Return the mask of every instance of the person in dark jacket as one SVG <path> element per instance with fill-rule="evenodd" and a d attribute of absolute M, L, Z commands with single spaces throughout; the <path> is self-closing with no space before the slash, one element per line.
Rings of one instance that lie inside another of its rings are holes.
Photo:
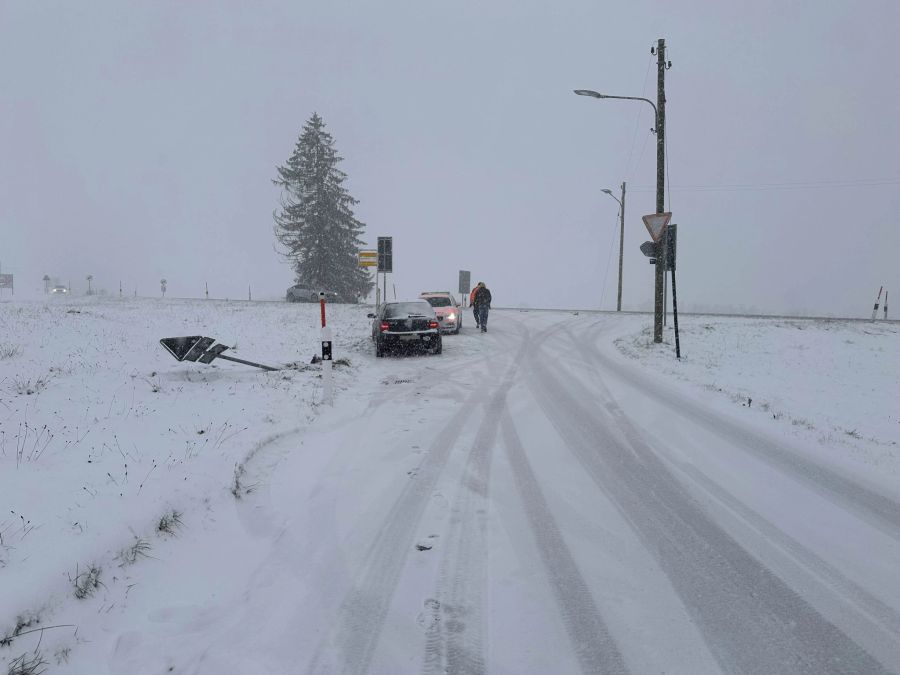
<path fill-rule="evenodd" d="M 486 326 L 492 298 L 490 291 L 483 282 L 479 282 L 476 288 L 474 296 L 474 304 L 477 324 L 481 327 L 481 332 L 486 332 Z"/>

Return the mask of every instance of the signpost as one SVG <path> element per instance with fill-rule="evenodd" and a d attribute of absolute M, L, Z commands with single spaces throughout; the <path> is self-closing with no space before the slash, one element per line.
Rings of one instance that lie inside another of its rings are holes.
<path fill-rule="evenodd" d="M 324 292 L 320 292 L 319 296 L 322 332 L 322 344 L 323 388 L 323 394 L 324 402 L 333 406 L 332 358 L 332 338 L 331 327 L 326 324 L 326 319 L 325 306 L 326 302 Z"/>
<path fill-rule="evenodd" d="M 676 279 L 675 275 L 676 263 L 677 225 L 673 224 L 668 226 L 666 234 L 666 269 L 671 272 L 672 281 L 673 303 L 673 313 L 675 334 L 676 352 L 676 358 L 680 360 L 680 339 L 678 323 L 677 302 Z"/>
<path fill-rule="evenodd" d="M 667 226 L 666 239 L 667 248 L 666 255 L 666 269 L 669 271 L 675 271 L 675 266 L 677 243 L 677 224 L 671 224 Z"/>
<path fill-rule="evenodd" d="M 463 306 L 465 306 L 466 299 L 468 298 L 471 288 L 471 272 L 466 270 L 459 270 L 459 280 L 458 289 L 463 301 Z"/>
<path fill-rule="evenodd" d="M 392 237 L 386 236 L 380 236 L 377 240 L 377 271 L 381 273 L 393 273 L 392 260 L 393 256 L 392 249 Z"/>
<path fill-rule="evenodd" d="M 387 289 L 386 282 L 386 273 L 393 273 L 393 258 L 392 237 L 388 236 L 379 236 L 377 239 L 377 261 L 376 284 L 376 295 L 377 293 L 377 273 L 382 273 L 382 284 L 383 298 L 386 302 Z"/>

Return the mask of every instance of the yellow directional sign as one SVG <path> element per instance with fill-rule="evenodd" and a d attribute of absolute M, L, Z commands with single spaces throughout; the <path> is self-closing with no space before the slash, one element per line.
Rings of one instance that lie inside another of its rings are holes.
<path fill-rule="evenodd" d="M 377 255 L 378 257 L 377 251 L 372 250 L 358 251 L 358 267 L 377 267 L 378 262 Z"/>

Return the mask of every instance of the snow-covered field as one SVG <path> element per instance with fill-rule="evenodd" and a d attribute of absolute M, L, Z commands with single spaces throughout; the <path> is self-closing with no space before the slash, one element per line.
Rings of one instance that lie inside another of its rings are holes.
<path fill-rule="evenodd" d="M 680 320 L 682 361 L 673 360 L 674 334 L 670 320 L 664 335 L 666 349 L 652 347 L 652 326 L 615 340 L 620 352 L 673 380 L 685 385 L 685 391 L 704 389 L 747 409 L 745 417 L 761 428 L 818 440 L 822 452 L 837 456 L 848 456 L 900 478 L 900 322 L 840 320 L 784 319 L 690 316 Z"/>
<path fill-rule="evenodd" d="M 322 391 L 318 367 L 307 365 L 320 346 L 318 306 L 306 304 L 143 300 L 55 299 L 46 303 L 1 303 L 0 311 L 0 585 L 0 637 L 60 623 L 78 626 L 33 633 L 0 650 L 0 665 L 40 641 L 45 660 L 62 663 L 79 652 L 79 642 L 96 643 L 98 617 L 117 625 L 148 568 L 172 557 L 173 547 L 191 545 L 197 530 L 211 525 L 220 509 L 254 486 L 241 480 L 245 464 L 259 442 L 306 426 L 314 419 Z M 208 366 L 176 362 L 157 342 L 162 337 L 202 334 L 236 347 L 226 354 L 274 366 L 296 364 L 293 369 L 272 373 L 220 360 Z M 335 335 L 335 353 L 352 364 L 333 368 L 337 386 L 344 389 L 367 348 L 365 308 L 340 305 L 328 308 Z M 160 579 L 168 586 L 179 573 L 170 566 Z"/>
<path fill-rule="evenodd" d="M 328 309 L 335 336 L 336 406 L 323 406 L 319 366 L 308 365 L 319 348 L 318 307 L 283 303 L 66 298 L 47 302 L 0 302 L 0 667 L 45 662 L 52 673 L 442 672 L 456 650 L 483 655 L 458 672 L 580 672 L 594 656 L 615 667 L 618 658 L 586 646 L 563 658 L 553 651 L 559 640 L 577 642 L 579 620 L 612 616 L 609 643 L 618 643 L 628 668 L 638 673 L 651 666 L 672 672 L 705 672 L 726 662 L 706 654 L 688 622 L 677 631 L 663 620 L 679 613 L 671 590 L 659 590 L 659 622 L 641 621 L 640 599 L 667 586 L 651 560 L 637 556 L 620 568 L 632 542 L 612 514 L 603 526 L 620 549 L 605 551 L 582 511 L 608 508 L 552 457 L 563 442 L 539 427 L 525 384 L 533 374 L 522 364 L 531 349 L 553 385 L 556 359 L 568 370 L 574 397 L 604 372 L 604 358 L 623 373 L 650 379 L 661 373 L 661 398 L 668 387 L 710 416 L 780 439 L 823 465 L 896 496 L 900 472 L 900 325 L 878 322 L 683 317 L 681 363 L 674 361 L 670 345 L 652 346 L 644 317 L 495 310 L 489 334 L 446 336 L 444 355 L 374 359 L 365 307 L 334 305 Z M 227 354 L 288 369 L 271 373 L 219 360 L 212 365 L 179 363 L 157 341 L 162 337 L 204 334 L 237 348 Z M 490 585 L 491 610 L 442 617 L 453 606 L 461 607 L 492 574 L 504 578 Z M 543 589 L 537 558 L 528 553 L 529 521 L 546 563 L 563 575 Z M 543 617 L 555 594 L 574 604 L 558 626 Z M 537 354 L 547 336 L 595 336 Z M 597 604 L 555 586 L 561 577 L 591 591 Z M 867 649 L 880 655 L 900 652 L 890 639 L 872 637 Z M 692 462 L 688 443 L 673 446 L 672 464 Z M 702 444 L 681 424 L 662 443 L 675 444 L 681 435 Z M 645 561 L 648 582 L 625 591 Z M 500 433 L 508 449 L 506 459 L 490 454 Z M 453 619 L 481 637 L 454 637 Z M 598 579 L 621 584 L 619 596 L 597 587 Z M 488 561 L 479 560 L 478 548 L 499 541 Z M 521 513 L 509 505 L 516 494 L 530 495 Z M 658 655 L 639 643 L 659 633 Z M 892 624 L 898 607 L 879 615 L 882 626 Z M 614 385 L 626 411 L 632 394 Z M 446 545 L 448 558 L 424 557 Z M 452 451 L 458 446 L 472 447 L 467 459 Z M 666 434 L 648 424 L 648 439 Z M 775 571 L 779 558 L 760 556 Z M 812 603 L 826 617 L 834 608 Z M 560 398 L 541 404 L 552 413 Z M 835 565 L 846 574 L 862 567 Z"/>

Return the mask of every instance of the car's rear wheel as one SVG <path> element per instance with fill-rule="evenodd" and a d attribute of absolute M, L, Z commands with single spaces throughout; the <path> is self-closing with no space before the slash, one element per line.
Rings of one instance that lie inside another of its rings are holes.
<path fill-rule="evenodd" d="M 384 348 L 382 344 L 381 340 L 376 338 L 375 343 L 375 353 L 376 357 L 380 358 L 384 356 Z"/>
<path fill-rule="evenodd" d="M 442 352 L 442 340 L 439 336 L 436 344 L 432 349 L 432 354 L 441 354 Z"/>

